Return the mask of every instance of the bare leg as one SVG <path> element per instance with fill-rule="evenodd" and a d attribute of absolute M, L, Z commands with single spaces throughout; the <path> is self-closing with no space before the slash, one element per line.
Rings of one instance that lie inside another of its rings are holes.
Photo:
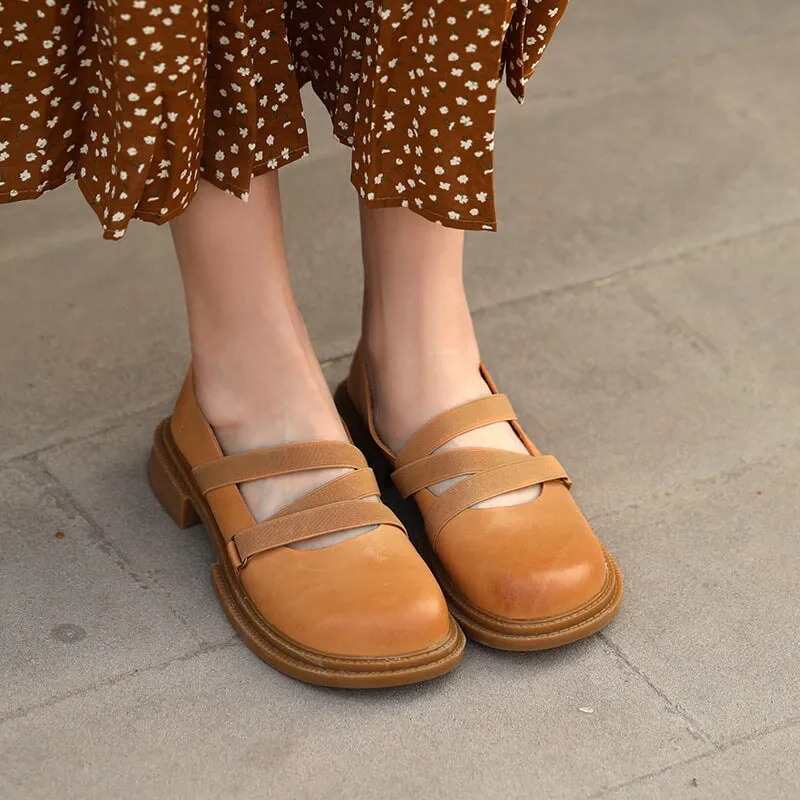
<path fill-rule="evenodd" d="M 463 286 L 463 232 L 436 225 L 406 209 L 370 209 L 362 205 L 361 214 L 365 284 L 363 334 L 375 404 L 375 421 L 380 435 L 395 452 L 425 423 L 445 410 L 491 393 L 479 372 L 480 355 Z M 527 451 L 508 423 L 496 423 L 458 437 L 441 449 L 463 446 L 493 447 L 523 453 Z M 485 507 L 526 502 L 539 495 L 540 486 L 507 493 L 479 505 Z M 431 486 L 431 490 L 440 494 L 460 478 Z"/>
<path fill-rule="evenodd" d="M 291 290 L 285 253 L 277 172 L 254 179 L 247 204 L 204 182 L 187 211 L 172 223 L 172 231 L 186 296 L 197 399 L 227 455 L 288 442 L 318 440 L 347 440 Z M 240 491 L 257 521 L 262 521 L 295 500 L 348 470 L 319 470 L 244 484 Z M 320 547 L 362 531 L 330 535 L 293 546 Z"/>

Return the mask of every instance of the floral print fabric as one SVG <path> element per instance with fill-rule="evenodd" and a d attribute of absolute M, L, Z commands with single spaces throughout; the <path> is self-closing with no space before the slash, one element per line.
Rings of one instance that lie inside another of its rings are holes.
<path fill-rule="evenodd" d="M 464 229 L 494 229 L 493 156 L 496 91 L 504 70 L 509 89 L 521 102 L 524 84 L 535 68 L 566 6 L 566 0 L 284 0 L 0 0 L 0 202 L 33 198 L 74 178 L 102 223 L 106 238 L 120 238 L 132 217 L 163 223 L 186 209 L 201 177 L 245 200 L 252 177 L 307 155 L 308 145 L 299 89 L 309 81 L 330 112 L 335 137 L 352 148 L 351 183 L 370 206 L 406 206 L 432 220 Z"/>

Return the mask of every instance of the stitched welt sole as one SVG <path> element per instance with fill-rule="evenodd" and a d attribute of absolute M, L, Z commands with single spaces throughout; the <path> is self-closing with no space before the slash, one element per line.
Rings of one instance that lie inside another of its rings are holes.
<path fill-rule="evenodd" d="M 338 688 L 375 688 L 405 685 L 429 680 L 452 670 L 461 660 L 465 643 L 464 634 L 452 618 L 448 637 L 436 647 L 426 651 L 403 656 L 380 658 L 348 657 L 312 650 L 286 637 L 259 614 L 249 601 L 227 556 L 222 535 L 207 504 L 193 481 L 190 468 L 172 438 L 168 420 L 164 420 L 157 429 L 148 469 L 150 484 L 157 499 L 179 526 L 184 528 L 202 522 L 213 544 L 218 560 L 212 567 L 212 582 L 220 602 L 231 623 L 249 648 L 260 658 L 281 672 L 304 682 Z"/>
<path fill-rule="evenodd" d="M 424 533 L 416 541 L 418 549 L 436 577 L 448 601 L 451 612 L 470 638 L 494 649 L 514 651 L 532 651 L 556 648 L 590 636 L 606 626 L 617 614 L 623 596 L 623 580 L 617 564 L 604 547 L 607 570 L 605 585 L 591 601 L 567 615 L 542 620 L 520 621 L 496 617 L 472 605 L 453 583 L 430 545 L 428 537 Z M 355 444 L 361 449 L 382 485 L 390 485 L 392 467 L 385 455 L 375 443 L 347 392 L 346 383 L 341 383 L 335 393 L 335 401 L 340 414 L 347 425 Z"/>
<path fill-rule="evenodd" d="M 425 554 L 449 602 L 451 612 L 472 639 L 495 649 L 514 651 L 531 651 L 551 649 L 575 642 L 594 634 L 611 622 L 619 610 L 623 593 L 622 577 L 617 564 L 606 551 L 606 561 L 608 569 L 606 584 L 596 598 L 585 608 L 563 617 L 533 622 L 507 620 L 491 617 L 473 606 L 455 588 L 437 558 L 428 547 L 429 553 Z"/>

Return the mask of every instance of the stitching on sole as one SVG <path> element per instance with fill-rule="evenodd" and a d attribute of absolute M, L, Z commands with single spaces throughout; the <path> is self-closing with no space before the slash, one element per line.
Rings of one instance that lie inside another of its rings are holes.
<path fill-rule="evenodd" d="M 434 678 L 449 670 L 436 670 L 450 661 L 455 668 L 461 658 L 465 642 L 463 634 L 452 618 L 448 638 L 432 650 L 407 656 L 339 660 L 337 656 L 308 649 L 290 640 L 274 629 L 265 620 L 251 619 L 256 613 L 240 601 L 227 573 L 230 568 L 222 547 L 222 537 L 216 526 L 210 508 L 185 474 L 181 461 L 183 457 L 172 438 L 168 418 L 160 423 L 156 431 L 153 447 L 170 476 L 188 495 L 211 541 L 218 560 L 212 567 L 212 581 L 228 618 L 254 653 L 280 671 L 302 680 L 306 678 L 293 671 L 287 672 L 287 666 L 310 676 L 330 678 L 337 685 L 357 687 L 362 680 L 376 679 L 370 686 L 380 687 L 380 677 L 389 680 L 405 676 L 413 678 L 413 682 Z M 426 654 L 433 655 L 442 650 L 442 656 L 407 667 L 400 666 L 404 660 L 419 659 Z M 363 665 L 397 665 L 397 669 L 347 669 L 358 664 Z M 341 669 L 320 666 L 312 661 L 322 659 L 343 664 Z M 259 628 L 265 628 L 276 641 L 271 641 Z M 221 590 L 229 603 L 222 602 Z"/>
<path fill-rule="evenodd" d="M 436 576 L 451 608 L 451 612 L 475 639 L 491 646 L 491 639 L 511 645 L 528 643 L 537 644 L 553 640 L 553 648 L 591 635 L 613 619 L 620 605 L 623 593 L 623 580 L 618 565 L 601 543 L 608 570 L 608 576 L 606 582 L 597 595 L 569 614 L 531 622 L 510 620 L 494 617 L 473 606 L 455 586 L 434 551 L 426 532 L 424 532 L 418 548 Z M 337 389 L 335 396 L 339 405 L 346 405 L 339 411 L 347 418 L 352 434 L 362 440 L 362 450 L 371 462 L 380 459 L 382 467 L 391 466 L 384 454 L 379 451 L 351 399 L 344 380 Z M 539 633 L 529 631 L 516 633 L 510 627 L 543 627 L 556 625 L 561 621 L 567 622 L 578 617 L 583 617 L 579 622 Z M 594 606 L 599 606 L 598 610 L 588 617 L 584 616 Z M 603 620 L 604 615 L 609 618 L 597 627 L 598 620 Z M 584 634 L 568 638 L 576 632 Z M 497 621 L 497 627 L 492 627 L 491 623 Z M 414 502 L 409 499 L 402 502 Z"/>

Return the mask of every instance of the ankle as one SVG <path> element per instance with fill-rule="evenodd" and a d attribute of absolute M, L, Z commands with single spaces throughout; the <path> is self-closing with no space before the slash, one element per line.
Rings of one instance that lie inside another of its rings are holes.
<path fill-rule="evenodd" d="M 235 352 L 221 353 L 218 348 L 212 353 L 195 351 L 193 363 L 194 390 L 198 403 L 211 427 L 224 439 L 252 436 L 271 439 L 260 446 L 285 441 L 312 439 L 342 439 L 342 428 L 326 383 L 318 364 L 298 341 L 293 344 L 287 342 L 254 348 L 251 343 Z"/>
<path fill-rule="evenodd" d="M 324 392 L 317 391 L 313 381 L 309 380 L 306 386 L 289 389 L 285 382 L 281 382 L 277 393 L 272 387 L 252 385 L 240 391 L 233 389 L 231 384 L 199 384 L 195 378 L 195 391 L 198 404 L 226 454 L 293 442 L 320 440 L 348 440 L 327 387 Z"/>
<path fill-rule="evenodd" d="M 196 399 L 206 419 L 215 430 L 232 430 L 245 425 L 257 415 L 257 409 L 263 408 L 263 393 L 258 387 L 255 376 L 236 364 L 226 363 L 224 359 L 210 359 L 195 355 L 193 359 L 193 380 Z"/>
<path fill-rule="evenodd" d="M 364 356 L 372 395 L 374 422 L 377 430 L 387 445 L 396 453 L 420 427 L 439 414 L 453 407 L 486 395 L 490 392 L 480 373 L 480 358 L 474 337 L 463 342 L 457 347 L 441 347 L 432 342 L 418 342 L 411 336 L 387 347 L 374 347 L 365 341 Z"/>

